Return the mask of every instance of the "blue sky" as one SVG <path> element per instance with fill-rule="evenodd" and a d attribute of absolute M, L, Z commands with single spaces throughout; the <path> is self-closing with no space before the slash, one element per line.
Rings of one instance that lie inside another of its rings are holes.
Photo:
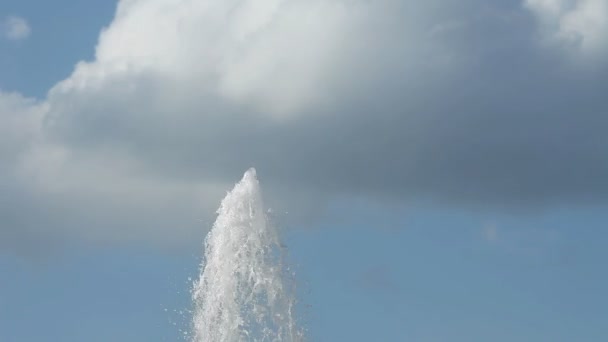
<path fill-rule="evenodd" d="M 311 341 L 602 341 L 608 339 L 608 275 L 603 271 L 606 259 L 608 179 L 607 109 L 602 89 L 608 84 L 608 6 L 600 0 L 546 1 L 508 1 L 494 6 L 478 0 L 457 3 L 435 0 L 422 4 L 411 1 L 350 5 L 324 0 L 313 5 L 296 1 L 235 1 L 233 11 L 216 1 L 207 9 L 195 1 L 123 1 L 116 16 L 116 3 L 61 0 L 61 4 L 11 0 L 0 3 L 0 164 L 7 166 L 0 170 L 0 341 L 177 341 L 187 327 L 190 282 L 198 273 L 203 239 L 223 195 L 249 166 L 256 166 L 268 204 L 276 210 L 297 276 L 301 319 Z M 24 19 L 30 30 L 12 37 L 5 25 L 12 16 Z"/>
<path fill-rule="evenodd" d="M 311 341 L 364 341 L 376 338 L 399 341 L 535 341 L 548 339 L 554 341 L 600 341 L 605 337 L 606 297 L 603 293 L 608 281 L 603 269 L 606 258 L 604 224 L 606 215 L 595 212 L 573 212 L 504 220 L 504 230 L 512 229 L 524 233 L 510 241 L 488 242 L 481 233 L 482 215 L 441 210 L 420 209 L 403 216 L 374 209 L 361 216 L 344 207 L 334 211 L 341 218 L 348 217 L 350 222 L 292 229 L 284 237 L 297 273 L 301 320 L 308 330 Z M 189 315 L 178 312 L 189 308 L 188 277 L 196 277 L 200 251 L 196 247 L 178 251 L 159 251 L 134 245 L 120 248 L 70 249 L 47 260 L 27 260 L 3 255 L 1 266 L 4 275 L 1 324 L 2 338 L 8 341 L 52 340 L 87 341 L 170 341 L 179 340 L 180 332 L 188 322 Z M 544 230 L 557 231 L 558 238 L 541 236 Z M 538 228 L 540 237 L 527 232 Z"/>
<path fill-rule="evenodd" d="M 62 5 L 32 1 L 17 1 L 7 0 L 0 3 L 0 11 L 3 16 L 25 16 L 34 33 L 24 41 L 9 41 L 2 39 L 0 47 L 3 51 L 0 61 L 2 76 L 0 87 L 3 91 L 17 91 L 29 96 L 41 98 L 58 81 L 70 74 L 76 61 L 93 59 L 95 45 L 101 28 L 109 24 L 112 18 L 116 5 L 111 2 L 100 2 L 93 5 L 75 1 L 62 1 Z"/>

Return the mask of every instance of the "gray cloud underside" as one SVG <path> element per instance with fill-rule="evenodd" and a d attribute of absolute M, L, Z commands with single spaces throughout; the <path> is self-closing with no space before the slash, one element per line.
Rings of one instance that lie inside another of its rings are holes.
<path fill-rule="evenodd" d="M 50 91 L 46 100 L 36 102 L 5 94 L 0 98 L 5 105 L 0 117 L 14 127 L 33 133 L 3 138 L 0 153 L 7 168 L 0 172 L 2 193 L 0 240 L 6 245 L 47 235 L 60 240 L 63 236 L 108 241 L 148 237 L 155 241 L 178 243 L 191 235 L 199 217 L 205 220 L 226 189 L 250 166 L 257 167 L 271 204 L 299 209 L 304 217 L 321 208 L 328 199 L 344 196 L 397 200 L 424 198 L 460 205 L 481 204 L 502 208 L 564 204 L 605 203 L 608 196 L 608 101 L 608 65 L 602 59 L 607 50 L 600 44 L 587 49 L 556 40 L 533 12 L 517 1 L 497 5 L 472 0 L 463 2 L 432 1 L 425 3 L 386 1 L 374 5 L 358 2 L 324 1 L 265 1 L 272 19 L 250 9 L 228 13 L 222 22 L 189 29 L 197 14 L 181 14 L 179 25 L 171 22 L 171 13 L 163 25 L 185 27 L 177 36 L 150 37 L 150 47 L 121 48 L 130 20 L 144 26 L 145 15 L 154 12 L 137 1 L 123 1 L 114 23 L 101 34 L 96 61 L 79 65 L 73 75 Z M 16 123 L 11 114 L 25 111 L 32 122 Z M 208 35 L 203 29 L 214 29 L 219 38 L 199 41 Z M 592 37 L 608 35 L 601 25 Z M 177 39 L 166 51 L 160 48 Z M 233 2 L 246 7 L 249 1 Z M 195 2 L 183 1 L 186 8 Z"/>

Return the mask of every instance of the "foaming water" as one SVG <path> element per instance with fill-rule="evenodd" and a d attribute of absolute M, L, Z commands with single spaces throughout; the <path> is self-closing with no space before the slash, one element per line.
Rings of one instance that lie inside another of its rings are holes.
<path fill-rule="evenodd" d="M 192 342 L 289 341 L 303 341 L 303 333 L 297 328 L 293 312 L 295 303 L 292 278 L 286 271 L 283 261 L 283 253 L 276 228 L 269 223 L 265 211 L 255 170 L 251 168 L 245 173 L 243 178 L 223 200 L 218 211 L 218 217 L 205 240 L 205 252 L 199 280 L 194 285 L 192 293 L 194 307 Z"/>

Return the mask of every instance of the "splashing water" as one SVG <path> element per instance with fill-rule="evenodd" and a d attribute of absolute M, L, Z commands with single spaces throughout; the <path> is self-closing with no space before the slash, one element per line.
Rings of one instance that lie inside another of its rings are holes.
<path fill-rule="evenodd" d="M 223 200 L 219 209 L 217 219 L 205 240 L 205 259 L 201 268 L 200 278 L 194 285 L 192 295 L 195 307 L 193 322 L 193 342 L 206 342 L 275 341 L 298 342 L 303 340 L 303 334 L 296 326 L 293 313 L 295 302 L 292 283 L 283 262 L 283 254 L 276 229 L 269 223 L 265 213 L 255 169 L 251 168 L 245 173 L 243 178 Z"/>

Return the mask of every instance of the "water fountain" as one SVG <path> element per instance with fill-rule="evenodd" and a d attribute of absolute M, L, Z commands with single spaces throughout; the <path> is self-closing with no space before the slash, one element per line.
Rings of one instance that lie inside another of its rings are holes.
<path fill-rule="evenodd" d="M 255 169 L 251 168 L 245 173 L 242 179 L 223 200 L 217 212 L 218 216 L 204 243 L 205 251 L 199 280 L 195 283 L 192 292 L 194 304 L 193 331 L 192 338 L 193 342 L 209 342 L 272 341 L 299 342 L 303 340 L 303 333 L 296 325 L 294 314 L 295 299 L 294 295 L 293 278 L 286 269 L 284 261 L 284 252 L 281 246 L 277 229 L 269 222 L 263 203 Z"/>

